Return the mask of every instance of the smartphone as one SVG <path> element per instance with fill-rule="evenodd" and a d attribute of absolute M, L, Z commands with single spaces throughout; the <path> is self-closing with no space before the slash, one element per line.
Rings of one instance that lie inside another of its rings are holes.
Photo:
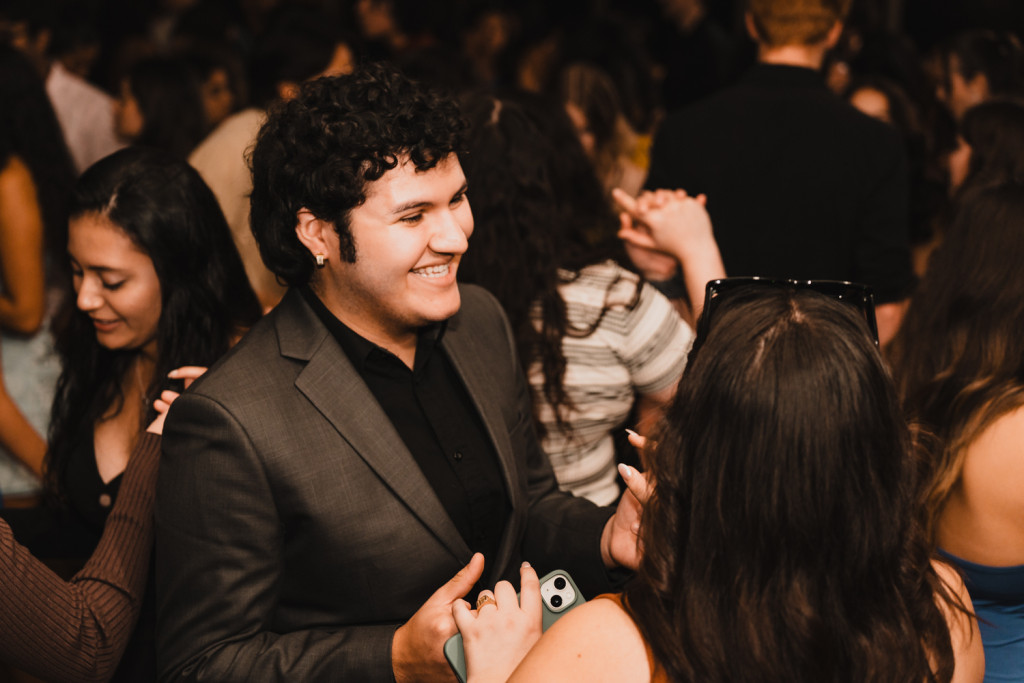
<path fill-rule="evenodd" d="M 562 570 L 554 570 L 540 579 L 540 589 L 542 601 L 542 630 L 546 631 L 554 622 L 569 610 L 585 602 L 584 598 L 568 573 Z M 457 633 L 445 642 L 444 653 L 460 683 L 466 683 L 466 666 L 462 634 Z"/>

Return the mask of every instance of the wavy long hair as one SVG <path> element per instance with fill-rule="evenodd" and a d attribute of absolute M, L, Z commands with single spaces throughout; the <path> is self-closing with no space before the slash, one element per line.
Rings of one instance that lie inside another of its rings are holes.
<path fill-rule="evenodd" d="M 751 298 L 733 295 L 716 309 L 716 320 L 705 342 L 692 356 L 665 419 L 649 464 L 657 487 L 642 516 L 640 537 L 644 552 L 637 580 L 627 587 L 625 604 L 672 681 L 946 681 L 953 672 L 953 656 L 947 624 L 935 599 L 936 593 L 953 600 L 931 565 L 918 506 L 919 466 L 892 381 L 857 310 L 811 291 L 777 290 Z"/>
<path fill-rule="evenodd" d="M 930 449 L 932 460 L 928 498 L 929 526 L 932 532 L 951 490 L 961 475 L 968 446 L 997 418 L 1024 404 L 1024 280 L 1019 267 L 1024 261 L 1024 185 L 1012 184 L 979 189 L 963 197 L 943 243 L 931 258 L 928 269 L 910 303 L 905 319 L 889 350 L 903 402 L 910 417 L 936 438 Z"/>
<path fill-rule="evenodd" d="M 149 407 L 162 389 L 169 371 L 184 365 L 210 366 L 227 351 L 235 336 L 249 327 L 262 315 L 260 305 L 248 282 L 229 229 L 211 190 L 187 163 L 155 149 L 127 148 L 98 161 L 79 178 L 71 201 L 70 217 L 100 214 L 124 232 L 152 261 L 160 283 L 162 301 L 152 303 L 161 307 L 157 333 L 157 360 L 152 382 L 145 392 Z M 100 344 L 89 316 L 77 308 L 75 296 L 68 296 L 55 322 L 56 347 L 62 366 L 52 409 L 46 471 L 48 492 L 60 497 L 64 488 L 64 475 L 74 451 L 91 442 L 95 423 L 113 406 L 119 411 L 123 405 L 122 381 L 140 351 L 133 349 L 107 349 Z M 140 429 L 156 416 L 151 406 L 143 412 Z"/>
<path fill-rule="evenodd" d="M 577 279 L 582 268 L 619 255 L 607 238 L 614 237 L 617 222 L 609 207 L 600 184 L 565 112 L 536 96 L 525 93 L 512 93 L 500 96 L 480 95 L 465 100 L 464 113 L 471 124 L 466 153 L 461 157 L 476 225 L 471 247 L 460 263 L 459 275 L 463 281 L 479 284 L 493 293 L 505 309 L 515 334 L 518 353 L 526 369 L 538 361 L 544 377 L 542 394 L 554 411 L 556 423 L 562 426 L 571 403 L 563 385 L 567 363 L 561 344 L 565 337 L 586 337 L 593 333 L 611 307 L 608 298 L 620 280 L 613 281 L 607 289 L 605 305 L 596 317 L 583 326 L 570 325 L 567 307 L 557 287 Z M 538 416 L 538 403 L 534 401 L 534 421 L 541 434 L 545 433 Z M 638 285 L 627 307 L 637 306 L 640 290 Z"/>

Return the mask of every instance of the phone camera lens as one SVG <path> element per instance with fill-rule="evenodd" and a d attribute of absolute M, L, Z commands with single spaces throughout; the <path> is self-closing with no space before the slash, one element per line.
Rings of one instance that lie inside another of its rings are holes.
<path fill-rule="evenodd" d="M 566 581 L 564 577 L 556 577 L 553 583 L 556 589 L 563 590 L 566 586 Z"/>
<path fill-rule="evenodd" d="M 561 606 L 563 601 L 561 596 L 555 595 L 550 598 L 550 603 L 552 607 L 557 608 Z"/>

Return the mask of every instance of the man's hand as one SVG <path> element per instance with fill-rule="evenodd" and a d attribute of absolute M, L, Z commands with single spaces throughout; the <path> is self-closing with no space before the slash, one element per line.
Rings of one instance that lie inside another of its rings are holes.
<path fill-rule="evenodd" d="M 448 683 L 456 679 L 443 653 L 443 644 L 458 631 L 452 612 L 453 604 L 464 596 L 482 576 L 484 565 L 484 556 L 477 552 L 468 564 L 431 596 L 406 623 L 397 629 L 392 646 L 392 666 L 397 683 L 417 681 L 444 681 Z"/>

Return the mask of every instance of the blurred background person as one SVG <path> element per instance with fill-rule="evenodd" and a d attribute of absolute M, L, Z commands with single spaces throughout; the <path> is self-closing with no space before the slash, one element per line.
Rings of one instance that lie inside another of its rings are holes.
<path fill-rule="evenodd" d="M 264 264 L 249 225 L 249 198 L 252 182 L 246 155 L 254 143 L 259 129 L 266 117 L 266 111 L 273 103 L 293 98 L 301 83 L 321 76 L 350 73 L 356 63 L 352 41 L 328 24 L 321 13 L 303 7 L 284 7 L 273 14 L 267 29 L 256 42 L 249 62 L 251 105 L 229 116 L 198 144 L 189 157 L 189 162 L 200 174 L 213 191 L 228 222 L 251 284 L 265 310 L 276 306 L 286 289 Z"/>
<path fill-rule="evenodd" d="M 31 501 L 39 489 L 45 443 L 41 435 L 47 432 L 50 406 L 59 369 L 47 323 L 60 298 L 61 274 L 65 274 L 66 212 L 75 173 L 56 118 L 40 78 L 25 55 L 9 46 L 0 45 L 0 162 L 0 340 L 3 363 L 0 379 L 7 407 L 0 428 L 0 491 L 8 505 Z"/>
<path fill-rule="evenodd" d="M 564 110 L 526 93 L 498 96 L 479 96 L 469 100 L 465 109 L 470 122 L 470 138 L 463 162 L 476 226 L 471 246 L 460 264 L 461 281 L 482 285 L 496 296 L 510 318 L 520 356 L 532 389 L 534 420 L 561 487 L 603 505 L 616 501 L 620 493 L 616 472 L 616 436 L 627 426 L 653 424 L 674 392 L 693 332 L 678 316 L 667 299 L 613 259 L 615 242 L 608 240 L 618 224 Z"/>
<path fill-rule="evenodd" d="M 891 359 L 908 416 L 933 438 L 923 440 L 928 447 L 927 528 L 940 549 L 963 572 L 978 616 L 986 663 L 986 681 L 1021 681 L 1024 675 L 1024 513 L 1020 482 L 1024 480 L 1024 271 L 1024 185 L 983 186 L 963 197 L 941 244 L 932 256 L 929 268 L 911 302 L 904 323 L 891 348 Z"/>
<path fill-rule="evenodd" d="M 209 130 L 199 79 L 196 73 L 183 58 L 168 56 L 145 57 L 133 65 L 127 75 L 121 82 L 120 95 L 115 108 L 115 120 L 118 133 L 125 142 L 158 149 L 185 160 Z"/>

